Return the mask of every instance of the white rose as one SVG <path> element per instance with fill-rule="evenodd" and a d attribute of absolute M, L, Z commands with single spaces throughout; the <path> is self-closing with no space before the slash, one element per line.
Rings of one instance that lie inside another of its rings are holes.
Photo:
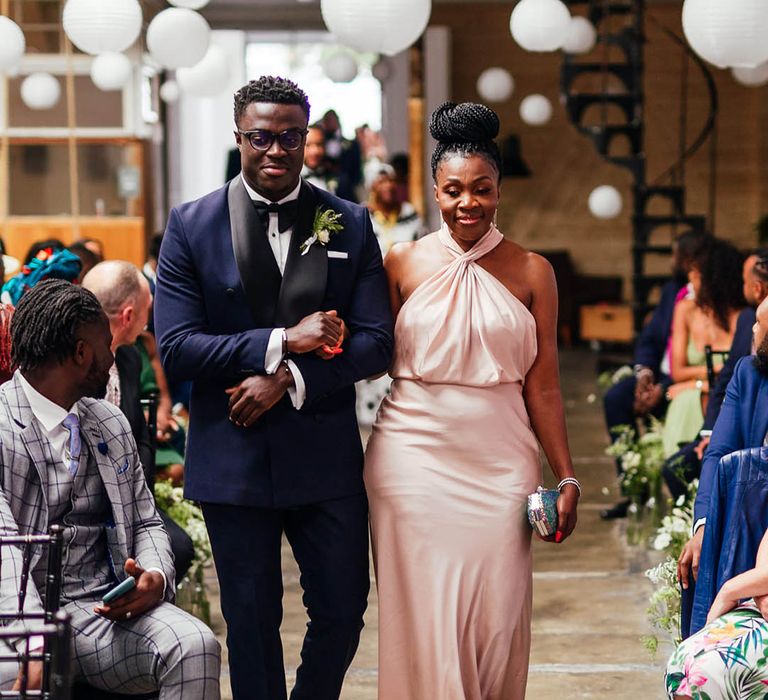
<path fill-rule="evenodd" d="M 656 551 L 661 551 L 667 548 L 671 543 L 671 536 L 667 533 L 661 533 L 655 538 L 653 546 Z"/>
<path fill-rule="evenodd" d="M 321 244 L 325 245 L 329 242 L 330 238 L 330 234 L 328 230 L 324 229 L 318 231 L 316 235 L 318 240 Z"/>

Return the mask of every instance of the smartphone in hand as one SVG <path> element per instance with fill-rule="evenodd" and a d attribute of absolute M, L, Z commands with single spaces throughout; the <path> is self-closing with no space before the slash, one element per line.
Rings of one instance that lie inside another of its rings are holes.
<path fill-rule="evenodd" d="M 112 603 L 135 588 L 136 586 L 136 581 L 134 577 L 130 576 L 103 595 L 102 601 L 104 605 L 108 605 Z"/>

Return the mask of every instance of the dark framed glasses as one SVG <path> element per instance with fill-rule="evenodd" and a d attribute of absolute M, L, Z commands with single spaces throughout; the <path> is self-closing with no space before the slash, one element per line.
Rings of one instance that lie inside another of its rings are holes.
<path fill-rule="evenodd" d="M 278 133 L 263 129 L 258 129 L 250 131 L 237 130 L 241 135 L 247 138 L 252 148 L 257 151 L 265 151 L 269 149 L 276 140 L 285 151 L 294 151 L 300 148 L 303 142 L 304 137 L 309 131 L 305 129 L 291 128 Z"/>

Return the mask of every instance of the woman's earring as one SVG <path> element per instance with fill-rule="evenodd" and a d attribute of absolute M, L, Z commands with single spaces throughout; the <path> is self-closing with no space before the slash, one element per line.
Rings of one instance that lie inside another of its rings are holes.
<path fill-rule="evenodd" d="M 498 209 L 494 211 L 493 220 L 493 225 L 498 228 L 497 223 Z"/>

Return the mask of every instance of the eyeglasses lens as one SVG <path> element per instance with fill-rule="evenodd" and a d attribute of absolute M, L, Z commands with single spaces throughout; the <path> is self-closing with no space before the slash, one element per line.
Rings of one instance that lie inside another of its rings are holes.
<path fill-rule="evenodd" d="M 268 150 L 276 138 L 282 148 L 289 151 L 297 150 L 301 145 L 303 135 L 300 130 L 290 129 L 278 134 L 265 130 L 257 130 L 250 132 L 249 137 L 250 142 L 253 148 L 257 150 Z"/>

